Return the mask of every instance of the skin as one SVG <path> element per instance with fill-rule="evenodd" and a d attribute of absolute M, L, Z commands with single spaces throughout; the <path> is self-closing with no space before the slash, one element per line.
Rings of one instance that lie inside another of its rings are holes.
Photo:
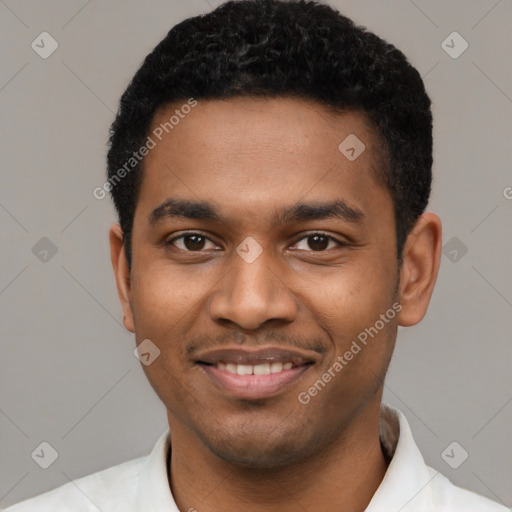
<path fill-rule="evenodd" d="M 390 193 L 375 180 L 372 168 L 378 161 L 378 143 L 362 113 L 349 111 L 337 116 L 318 104 L 297 99 L 238 98 L 227 101 L 201 101 L 145 158 L 144 176 L 135 213 L 132 241 L 133 260 L 131 271 L 126 260 L 121 229 L 117 223 L 110 230 L 111 255 L 126 328 L 136 335 L 137 344 L 149 338 L 162 352 L 150 366 L 142 366 L 150 382 L 165 405 L 172 438 L 172 454 L 169 470 L 170 487 L 180 510 L 313 511 L 363 511 L 383 479 L 388 463 L 380 446 L 378 425 L 384 378 L 394 347 L 398 325 L 412 326 L 425 316 L 439 268 L 441 247 L 441 222 L 434 213 L 422 214 L 406 241 L 401 268 L 397 262 L 394 211 Z M 275 396 L 258 400 L 240 400 L 220 390 L 193 359 L 199 351 L 227 347 L 297 347 L 311 355 L 315 364 Z M 331 218 L 281 224 L 272 220 L 275 210 L 301 202 L 329 202 L 340 199 L 364 214 L 360 223 Z M 306 406 L 297 401 L 299 393 L 307 390 L 347 351 L 360 332 L 371 326 L 397 301 L 403 308 Z M 148 219 L 152 211 L 170 197 L 213 202 L 225 217 L 224 222 L 167 218 L 152 226 Z M 367 147 L 352 163 L 337 148 L 349 134 L 355 134 Z M 235 250 L 249 236 L 256 240 L 264 252 L 250 265 Z M 195 246 L 186 238 L 164 245 L 187 229 L 208 237 Z M 155 117 L 152 129 L 167 120 L 180 104 L 161 109 Z M 347 244 L 340 246 L 334 241 L 310 239 L 319 232 Z"/>

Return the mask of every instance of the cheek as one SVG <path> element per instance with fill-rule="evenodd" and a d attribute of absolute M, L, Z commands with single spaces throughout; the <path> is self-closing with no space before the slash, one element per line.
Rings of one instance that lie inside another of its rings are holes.
<path fill-rule="evenodd" d="M 186 320 L 187 314 L 193 312 L 201 299 L 201 289 L 204 295 L 205 286 L 198 286 L 198 280 L 185 278 L 185 273 L 176 269 L 172 269 L 168 266 L 156 264 L 152 264 L 140 272 L 134 272 L 132 280 L 132 301 L 137 332 L 143 333 L 149 331 L 161 334 L 173 326 L 182 319 Z"/>
<path fill-rule="evenodd" d="M 187 336 L 197 317 L 197 308 L 200 303 L 202 289 L 204 294 L 204 287 L 194 286 L 195 281 L 185 280 L 182 271 L 180 280 L 179 272 L 166 265 L 148 262 L 142 272 L 134 272 L 132 280 L 133 306 L 137 340 L 139 343 L 146 339 L 151 340 L 160 350 L 158 357 L 149 365 L 143 365 L 143 369 L 149 382 L 159 397 L 175 415 L 191 400 L 191 389 L 188 390 L 189 382 L 186 378 L 190 369 L 184 345 L 181 341 Z"/>
<path fill-rule="evenodd" d="M 392 266 L 376 262 L 371 264 L 355 265 L 351 268 L 340 268 L 338 272 L 332 273 L 321 280 L 316 280 L 309 292 L 309 305 L 318 322 L 336 339 L 346 340 L 356 336 L 364 329 L 373 325 L 391 306 L 396 276 L 396 271 L 391 270 Z"/>
<path fill-rule="evenodd" d="M 394 346 L 396 335 L 396 312 L 393 308 L 392 292 L 394 288 L 390 287 L 383 291 L 369 286 L 365 280 L 361 280 L 359 292 L 333 292 L 330 296 L 326 293 L 322 299 L 324 305 L 318 311 L 317 321 L 328 334 L 331 340 L 332 349 L 314 379 L 309 385 L 314 385 L 317 380 L 327 378 L 329 382 L 327 391 L 319 401 L 317 405 L 326 415 L 335 414 L 340 403 L 350 402 L 361 403 L 370 399 L 381 384 L 387 370 Z"/>
<path fill-rule="evenodd" d="M 363 264 L 362 257 L 359 264 L 355 264 L 350 270 L 342 269 L 335 276 L 322 282 L 320 287 L 316 288 L 314 305 L 310 303 L 316 321 L 329 336 L 332 344 L 332 351 L 322 368 L 321 373 L 330 371 L 335 375 L 330 391 L 332 399 L 321 405 L 331 409 L 331 404 L 346 400 L 348 396 L 358 396 L 363 400 L 368 394 L 372 394 L 378 386 L 386 371 L 393 350 L 396 333 L 396 311 L 392 308 L 397 269 L 393 267 L 394 262 L 368 258 Z M 339 366 L 332 367 L 337 362 Z"/>

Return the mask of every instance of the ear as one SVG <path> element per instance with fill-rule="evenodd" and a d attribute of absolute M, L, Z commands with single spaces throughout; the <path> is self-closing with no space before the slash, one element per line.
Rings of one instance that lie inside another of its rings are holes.
<path fill-rule="evenodd" d="M 429 212 L 420 216 L 408 237 L 404 246 L 402 264 L 400 272 L 400 294 L 399 298 L 402 308 L 398 316 L 398 324 L 402 326 L 411 326 L 420 322 L 425 316 L 433 291 L 440 265 L 442 244 L 442 225 L 438 216 Z"/>
<path fill-rule="evenodd" d="M 133 314 L 130 300 L 131 296 L 130 279 L 130 272 L 125 252 L 123 232 L 119 224 L 115 224 L 110 227 L 109 236 L 111 255 L 111 259 L 116 281 L 118 294 L 123 312 L 123 322 L 126 329 L 133 333 L 135 332 Z"/>

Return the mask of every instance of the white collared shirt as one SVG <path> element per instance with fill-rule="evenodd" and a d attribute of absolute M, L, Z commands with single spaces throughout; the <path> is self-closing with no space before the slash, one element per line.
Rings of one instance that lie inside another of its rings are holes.
<path fill-rule="evenodd" d="M 170 448 L 170 439 L 168 430 L 158 440 L 149 456 L 135 459 L 65 484 L 55 489 L 7 508 L 4 512 L 179 512 L 170 489 L 167 474 L 167 458 Z M 448 479 L 425 463 L 414 440 L 405 416 L 398 410 L 382 403 L 380 422 L 380 435 L 382 445 L 392 458 L 384 478 L 365 512 L 508 512 L 507 508 L 472 492 L 455 486 Z M 190 509 L 194 510 L 192 502 Z"/>

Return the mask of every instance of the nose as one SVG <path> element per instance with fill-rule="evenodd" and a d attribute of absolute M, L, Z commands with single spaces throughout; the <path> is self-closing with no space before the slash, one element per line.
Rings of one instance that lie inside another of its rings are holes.
<path fill-rule="evenodd" d="M 217 322 L 227 322 L 236 324 L 239 328 L 247 330 L 256 330 L 271 320 L 289 323 L 296 319 L 297 309 L 296 299 L 285 280 L 283 272 L 278 273 L 278 265 L 271 261 L 272 257 L 269 250 L 264 250 L 254 261 L 248 262 L 235 253 L 233 257 L 233 265 L 225 277 L 221 280 L 211 296 L 208 305 L 211 318 Z"/>

